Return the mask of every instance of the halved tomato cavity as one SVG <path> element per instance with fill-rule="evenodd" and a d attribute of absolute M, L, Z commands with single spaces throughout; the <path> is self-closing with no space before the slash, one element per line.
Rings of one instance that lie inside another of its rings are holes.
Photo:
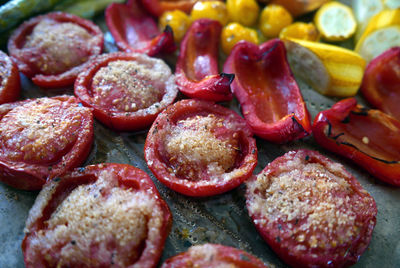
<path fill-rule="evenodd" d="M 74 97 L 68 96 L 50 97 L 4 104 L 0 106 L 0 180 L 18 189 L 33 190 L 41 189 L 46 180 L 63 174 L 67 171 L 81 164 L 90 152 L 93 139 L 93 116 L 91 110 L 78 104 L 78 100 Z"/>
<path fill-rule="evenodd" d="M 65 266 L 75 267 L 88 266 L 110 266 L 127 267 L 135 264 L 140 267 L 152 267 L 156 265 L 171 224 L 171 215 L 166 204 L 160 197 L 153 183 L 146 173 L 129 165 L 115 164 L 101 164 L 78 169 L 61 178 L 56 179 L 44 188 L 30 213 L 27 223 L 28 232 L 22 244 L 26 267 L 36 267 L 41 264 L 46 267 Z"/>
<path fill-rule="evenodd" d="M 78 74 L 86 63 L 90 58 L 101 53 L 103 46 L 103 34 L 100 28 L 92 22 L 71 14 L 60 12 L 52 12 L 45 15 L 35 17 L 20 25 L 13 33 L 8 42 L 8 50 L 10 54 L 16 61 L 21 72 L 32 79 L 34 83 L 42 87 L 53 88 L 68 86 L 73 84 Z"/>
<path fill-rule="evenodd" d="M 374 200 L 350 174 L 339 164 L 332 162 L 315 151 L 305 150 L 298 150 L 289 152 L 270 163 L 261 173 L 247 181 L 246 204 L 250 215 L 259 233 L 279 256 L 289 265 L 301 267 L 346 267 L 357 262 L 361 254 L 365 251 L 371 238 L 373 229 L 376 223 L 377 208 Z"/>
<path fill-rule="evenodd" d="M 218 118 L 212 114 L 205 116 L 194 116 L 177 121 L 175 126 L 171 126 L 171 131 L 166 137 L 164 145 L 168 161 L 176 175 L 191 180 L 199 180 L 205 176 L 218 176 L 233 169 L 239 156 L 240 148 L 238 137 L 238 133 L 234 133 L 223 126 L 224 118 Z"/>
<path fill-rule="evenodd" d="M 129 131 L 142 129 L 150 125 L 158 114 L 174 101 L 178 91 L 175 82 L 175 78 L 167 64 L 160 59 L 152 58 L 144 54 L 118 52 L 103 55 L 98 57 L 91 61 L 89 65 L 78 77 L 75 84 L 74 91 L 75 95 L 82 101 L 84 105 L 94 108 L 95 117 L 104 124 L 114 129 L 122 131 Z"/>
<path fill-rule="evenodd" d="M 145 145 L 145 158 L 148 165 L 158 179 L 172 189 L 181 193 L 192 196 L 207 196 L 222 193 L 234 188 L 251 175 L 257 162 L 257 151 L 255 141 L 249 128 L 243 119 L 232 111 L 228 109 L 210 102 L 195 100 L 182 100 L 169 107 L 158 116 L 148 134 Z"/>
<path fill-rule="evenodd" d="M 109 62 L 106 66 L 100 68 L 93 77 L 91 85 L 91 91 L 93 95 L 94 104 L 103 107 L 111 107 L 117 111 L 128 112 L 133 112 L 138 110 L 147 108 L 155 103 L 160 101 L 165 90 L 165 86 L 160 79 L 161 74 L 153 72 L 147 69 L 145 64 L 141 64 L 136 61 L 119 60 Z"/>
<path fill-rule="evenodd" d="M 28 163 L 45 163 L 52 164 L 56 162 L 75 144 L 81 124 L 82 118 L 82 108 L 77 106 L 66 105 L 62 102 L 50 99 L 44 99 L 33 102 L 17 107 L 5 115 L 0 122 L 0 127 L 1 139 L 0 148 L 3 157 L 13 161 L 22 161 Z"/>

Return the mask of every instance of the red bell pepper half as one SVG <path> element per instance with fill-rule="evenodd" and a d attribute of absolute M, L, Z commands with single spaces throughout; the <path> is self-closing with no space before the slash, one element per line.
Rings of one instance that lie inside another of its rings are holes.
<path fill-rule="evenodd" d="M 356 99 L 350 98 L 338 102 L 330 109 L 320 112 L 316 117 L 312 129 L 315 140 L 323 147 L 342 156 L 348 158 L 364 168 L 375 177 L 392 185 L 400 186 L 400 121 L 378 110 L 369 109 L 357 104 Z"/>
<path fill-rule="evenodd" d="M 400 47 L 395 47 L 386 51 L 382 54 L 371 61 L 368 65 L 366 69 L 361 87 L 361 92 L 367 100 L 370 103 L 375 107 L 390 115 L 394 116 L 396 118 L 400 118 Z"/>
<path fill-rule="evenodd" d="M 286 58 L 286 51 L 282 41 L 275 39 L 258 46 L 249 42 L 243 41 L 239 42 L 233 49 L 226 61 L 224 67 L 224 72 L 234 73 L 236 77 L 231 86 L 234 94 L 240 102 L 244 117 L 256 135 L 272 142 L 279 143 L 283 143 L 295 140 L 308 135 L 311 130 L 309 115 L 299 88 L 292 74 Z"/>
<path fill-rule="evenodd" d="M 128 0 L 127 4 L 113 3 L 108 6 L 105 12 L 106 23 L 119 49 L 129 52 L 145 53 L 151 56 L 164 52 L 167 53 L 173 52 L 176 48 L 173 37 L 172 30 L 168 25 L 161 34 L 154 19 L 142 6 L 139 0 Z"/>
<path fill-rule="evenodd" d="M 227 101 L 232 99 L 232 94 L 230 88 L 230 84 L 234 78 L 234 74 L 218 73 L 218 65 L 219 41 L 222 28 L 221 24 L 217 21 L 208 19 L 199 19 L 194 22 L 189 29 L 181 43 L 180 52 L 176 66 L 176 82 L 180 91 L 189 97 L 212 101 Z"/>
<path fill-rule="evenodd" d="M 152 15 L 156 17 L 160 17 L 165 11 L 169 11 L 178 9 L 183 11 L 189 14 L 193 6 L 198 0 L 141 0 L 141 1 L 143 5 Z"/>

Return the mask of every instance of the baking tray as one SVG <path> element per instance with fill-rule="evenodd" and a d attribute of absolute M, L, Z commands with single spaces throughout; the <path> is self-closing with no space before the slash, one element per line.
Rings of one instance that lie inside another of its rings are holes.
<path fill-rule="evenodd" d="M 192 245 L 209 242 L 222 244 L 239 248 L 253 254 L 261 259 L 271 267 L 287 267 L 275 254 L 258 234 L 249 217 L 245 205 L 245 189 L 243 185 L 225 194 L 206 198 L 198 198 L 186 197 L 167 188 L 154 177 L 144 161 L 143 149 L 147 131 L 119 133 L 110 130 L 96 121 L 94 145 L 85 165 L 107 162 L 123 163 L 130 164 L 145 171 L 150 175 L 159 191 L 168 204 L 173 214 L 173 225 L 165 246 L 160 263 L 166 259 L 186 250 Z M 333 160 L 341 163 L 356 177 L 363 186 L 375 199 L 378 209 L 377 222 L 370 245 L 359 261 L 354 267 L 400 267 L 400 189 L 385 184 L 377 180 L 350 162 L 324 150 L 316 144 L 311 136 L 301 140 L 283 145 L 277 145 L 257 138 L 258 156 L 258 164 L 254 173 L 258 173 L 271 161 L 288 151 L 301 148 L 315 149 Z M 23 230 L 28 213 L 38 193 L 16 190 L 0 182 L 0 268 L 14 268 L 24 267 L 22 253 L 20 245 L 24 235 Z M 299 79 L 297 79 L 312 119 L 320 111 L 328 108 L 339 99 L 325 97 L 314 91 Z M 35 86 L 26 77 L 22 76 L 22 98 L 32 98 L 46 96 L 53 96 L 66 93 L 73 94 L 71 89 L 52 91 L 45 91 Z M 99 18 L 95 21 L 105 32 L 105 48 L 106 52 L 117 51 L 112 39 L 104 23 L 104 18 Z M 239 104 L 234 100 L 225 105 L 239 112 Z M 358 101 L 365 104 L 360 96 Z M 169 62 L 173 62 L 173 58 Z"/>

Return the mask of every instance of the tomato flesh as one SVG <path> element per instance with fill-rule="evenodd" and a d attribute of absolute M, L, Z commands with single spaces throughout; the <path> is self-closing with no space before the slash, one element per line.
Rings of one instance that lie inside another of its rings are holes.
<path fill-rule="evenodd" d="M 251 175 L 257 161 L 257 152 L 255 141 L 249 128 L 243 119 L 231 110 L 209 102 L 197 100 L 184 100 L 170 106 L 157 117 L 150 130 L 145 143 L 145 158 L 149 167 L 160 181 L 174 190 L 186 195 L 195 196 L 207 196 L 222 193 L 234 188 Z"/>
<path fill-rule="evenodd" d="M 133 265 L 140 267 L 155 267 L 162 251 L 163 245 L 171 225 L 171 215 L 167 205 L 161 198 L 148 175 L 143 171 L 128 165 L 118 164 L 100 164 L 78 169 L 50 183 L 44 187 L 30 213 L 27 223 L 27 232 L 22 245 L 26 267 L 102 267 L 109 266 L 126 267 Z"/>
<path fill-rule="evenodd" d="M 1 51 L 0 52 L 0 104 L 15 101 L 19 98 L 20 94 L 20 80 L 18 68 L 17 66 L 11 59 L 8 55 Z"/>
<path fill-rule="evenodd" d="M 101 53 L 103 45 L 103 34 L 98 26 L 89 21 L 70 14 L 59 12 L 54 12 L 33 18 L 24 23 L 17 28 L 9 39 L 8 48 L 10 54 L 16 61 L 21 72 L 32 79 L 35 84 L 45 88 L 62 87 L 72 85 L 77 76 L 90 58 Z"/>
<path fill-rule="evenodd" d="M 100 56 L 93 60 L 89 66 L 78 76 L 74 90 L 76 96 L 87 106 L 92 107 L 96 118 L 109 127 L 116 130 L 125 131 L 139 130 L 148 127 L 159 113 L 174 101 L 178 91 L 176 86 L 174 77 L 170 69 L 162 60 L 153 58 L 143 54 L 118 52 Z"/>
<path fill-rule="evenodd" d="M 82 163 L 90 151 L 93 138 L 93 116 L 89 109 L 79 106 L 76 99 L 72 97 L 62 96 L 63 97 L 44 98 L 3 105 L 1 113 L 0 128 L 0 176 L 1 180 L 17 188 L 31 190 L 40 189 L 48 177 L 52 178 L 60 175 Z"/>
<path fill-rule="evenodd" d="M 186 252 L 177 255 L 165 261 L 161 268 L 170 268 L 179 267 L 183 268 L 196 267 L 200 268 L 217 267 L 225 267 L 248 268 L 266 268 L 267 266 L 260 260 L 254 256 L 242 250 L 231 247 L 215 244 L 205 244 L 201 245 L 193 246 Z"/>

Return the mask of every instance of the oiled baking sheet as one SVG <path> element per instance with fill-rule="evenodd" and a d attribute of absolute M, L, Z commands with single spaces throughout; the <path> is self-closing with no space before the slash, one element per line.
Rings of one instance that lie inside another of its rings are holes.
<path fill-rule="evenodd" d="M 95 142 L 89 158 L 85 164 L 92 164 L 106 162 L 126 163 L 145 170 L 152 178 L 161 194 L 168 203 L 173 214 L 173 224 L 171 232 L 167 240 L 161 261 L 185 250 L 191 245 L 208 242 L 219 243 L 243 249 L 257 256 L 272 267 L 287 267 L 284 263 L 279 259 L 257 233 L 246 211 L 243 185 L 236 189 L 223 195 L 207 198 L 192 198 L 181 195 L 170 190 L 156 180 L 147 167 L 143 157 L 143 147 L 147 132 L 123 133 L 112 132 L 96 121 L 95 126 Z M 400 189 L 381 183 L 351 163 L 324 150 L 315 144 L 311 136 L 303 140 L 285 145 L 275 145 L 257 138 L 259 163 L 254 173 L 259 172 L 272 160 L 290 150 L 301 148 L 315 149 L 334 160 L 344 164 L 349 171 L 353 174 L 375 199 L 378 207 L 377 223 L 370 245 L 360 260 L 354 267 L 400 267 Z M 0 268 L 24 267 L 20 245 L 23 238 L 23 229 L 28 212 L 36 197 L 37 192 L 18 191 L 0 182 Z M 336 100 L 322 96 L 315 92 L 299 81 L 301 89 L 312 118 L 321 110 L 329 108 Z M 35 86 L 26 78 L 22 76 L 23 88 L 22 94 L 24 98 L 51 96 L 64 93 L 64 91 L 51 92 L 41 90 Z M 105 34 L 107 41 L 106 48 L 114 51 L 109 34 Z M 238 105 L 236 101 L 224 104 L 238 111 Z M 72 94 L 70 89 L 67 93 Z"/>

